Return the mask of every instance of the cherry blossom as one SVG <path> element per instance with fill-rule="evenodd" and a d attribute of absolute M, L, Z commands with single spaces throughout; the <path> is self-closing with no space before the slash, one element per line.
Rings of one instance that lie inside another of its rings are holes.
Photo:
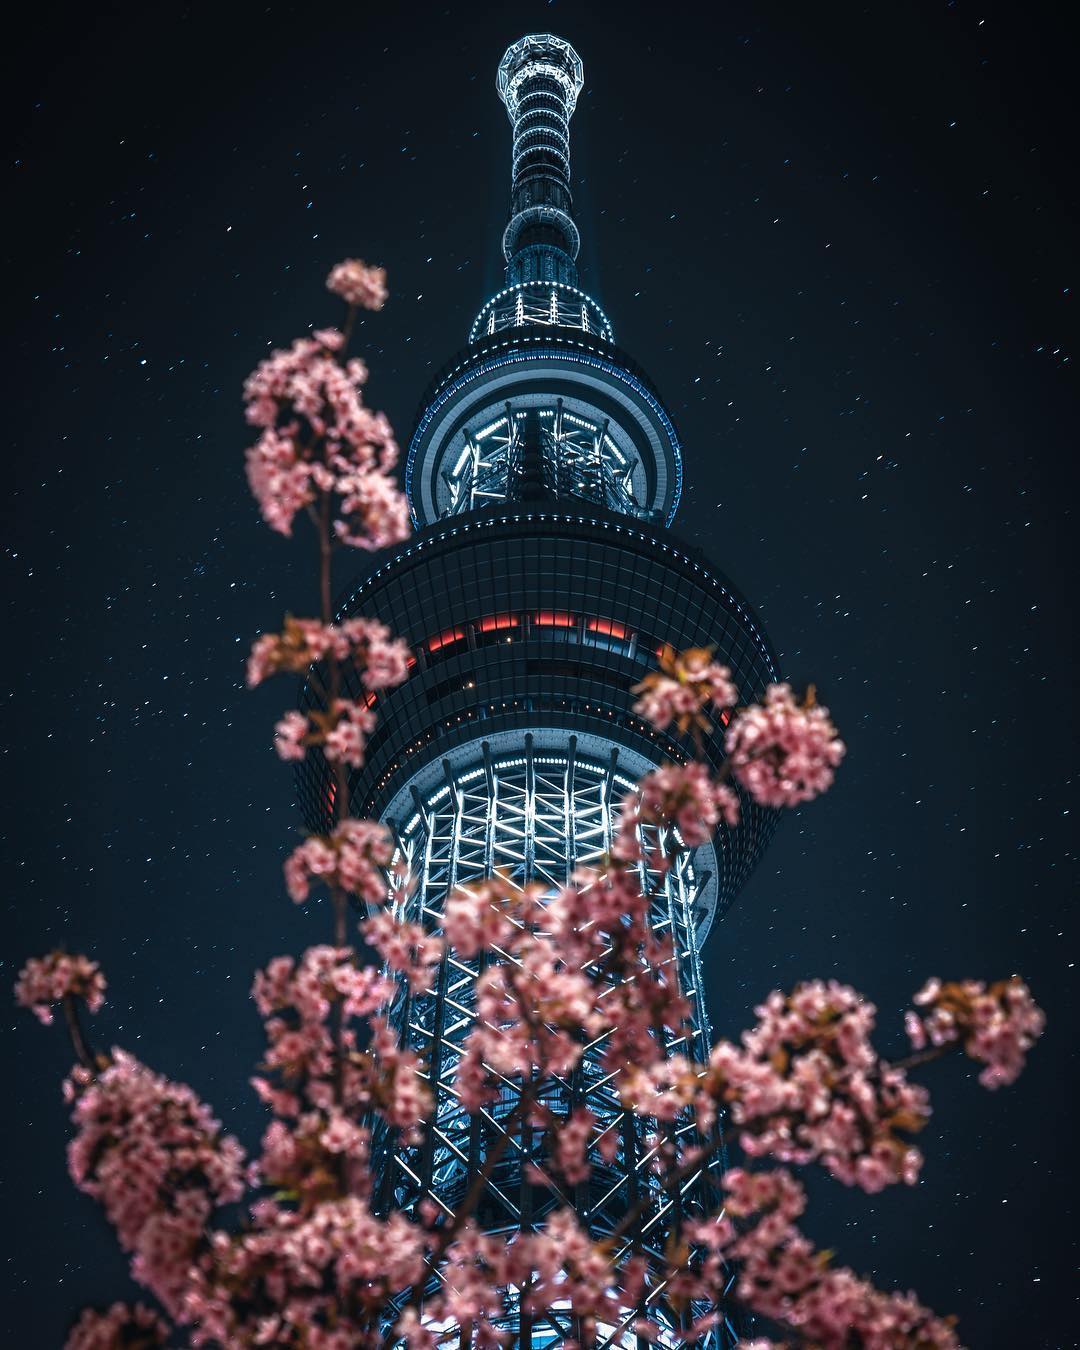
<path fill-rule="evenodd" d="M 1046 1016 L 1035 1003 L 1026 985 L 1016 977 L 989 985 L 974 981 L 948 982 L 932 979 L 914 996 L 914 1002 L 926 1012 L 909 1012 L 906 1019 L 908 1033 L 915 1049 L 959 1043 L 967 1054 L 986 1066 L 979 1075 L 980 1082 L 990 1090 L 1014 1082 L 1024 1067 L 1026 1053 L 1043 1032 Z"/>
<path fill-rule="evenodd" d="M 351 700 L 337 699 L 332 702 L 330 716 L 325 720 L 329 728 L 322 736 L 322 745 L 325 758 L 331 763 L 342 763 L 357 769 L 363 764 L 367 738 L 375 728 L 376 720 L 374 713 L 366 704 Z"/>
<path fill-rule="evenodd" d="M 797 703 L 788 684 L 773 684 L 768 687 L 763 704 L 751 706 L 741 711 L 728 729 L 725 744 L 736 777 L 755 800 L 766 807 L 792 807 L 820 795 L 833 783 L 835 769 L 846 752 L 826 709 L 815 703 L 812 687 L 802 705 Z"/>
<path fill-rule="evenodd" d="M 728 1214 L 744 1223 L 738 1235 L 728 1221 L 712 1228 L 700 1224 L 694 1236 L 727 1253 L 738 1262 L 738 1293 L 758 1314 L 795 1328 L 800 1339 L 822 1346 L 822 1350 L 842 1350 L 854 1344 L 873 1350 L 891 1350 L 902 1345 L 927 1350 L 958 1350 L 959 1343 L 949 1319 L 941 1319 L 919 1305 L 913 1295 L 885 1294 L 846 1269 L 831 1268 L 827 1254 L 817 1252 L 792 1222 L 805 1209 L 805 1192 L 784 1170 L 753 1174 L 735 1168 L 724 1177 Z"/>
<path fill-rule="evenodd" d="M 290 958 L 278 957 L 256 976 L 252 995 L 265 1024 L 268 1046 L 263 1062 L 263 1074 L 252 1081 L 260 1097 L 275 1114 L 291 1124 L 288 1132 L 273 1124 L 267 1131 L 256 1171 L 261 1180 L 291 1178 L 288 1189 L 323 1196 L 328 1171 L 332 1180 L 338 1174 L 325 1155 L 340 1151 L 345 1122 L 334 1123 L 334 1112 L 380 1109 L 395 1097 L 409 1093 L 409 1110 L 417 1096 L 406 1081 L 419 1067 L 386 1040 L 383 1021 L 372 1018 L 389 1004 L 395 993 L 394 982 L 381 976 L 373 966 L 358 966 L 351 947 L 309 947 L 298 964 Z M 359 1051 L 355 1018 L 369 1024 L 379 1054 Z M 360 1152 L 350 1153 L 355 1162 L 366 1159 L 366 1137 L 352 1136 Z"/>
<path fill-rule="evenodd" d="M 252 991 L 252 997 L 260 1014 L 266 1019 L 285 1010 L 295 1011 L 301 1021 L 321 1022 L 328 1016 L 332 1003 L 339 1002 L 345 1017 L 366 1017 L 381 1008 L 394 994 L 394 985 L 382 977 L 373 965 L 358 966 L 352 949 L 325 945 L 307 948 L 298 963 L 291 957 L 275 957 L 264 970 L 257 972 Z"/>
<path fill-rule="evenodd" d="M 151 1289 L 169 1311 L 175 1312 L 191 1260 L 214 1208 L 241 1199 L 243 1150 L 235 1139 L 222 1134 L 220 1125 L 190 1088 L 159 1076 L 122 1050 L 114 1050 L 110 1065 L 96 1077 L 84 1069 L 75 1069 L 65 1086 L 77 1132 L 68 1149 L 69 1171 L 78 1188 L 101 1203 L 123 1249 L 133 1254 L 133 1277 Z"/>
<path fill-rule="evenodd" d="M 306 712 L 290 711 L 275 725 L 275 744 L 279 757 L 287 761 L 304 760 L 310 747 L 321 746 L 325 759 L 332 764 L 341 763 L 353 768 L 362 767 L 368 737 L 375 728 L 377 719 L 369 703 L 345 699 L 333 699 L 328 712 L 313 708 Z"/>
<path fill-rule="evenodd" d="M 751 1156 L 769 1155 L 787 1162 L 819 1162 L 837 1179 L 872 1193 L 898 1182 L 915 1183 L 923 1160 L 909 1138 L 923 1128 L 930 1114 L 926 1090 L 909 1082 L 904 1071 L 879 1059 L 869 1040 L 876 1010 L 853 990 L 837 983 L 815 981 L 799 985 L 789 997 L 775 991 L 757 1010 L 758 1024 L 743 1035 L 741 1048 L 723 1040 L 711 1052 L 701 1108 L 703 1124 L 711 1124 L 715 1100 L 728 1106 L 741 1146 Z"/>
<path fill-rule="evenodd" d="M 342 543 L 370 551 L 388 547 L 407 538 L 410 530 L 410 514 L 407 500 L 387 473 L 359 472 L 339 472 L 334 489 L 341 496 L 340 513 L 334 524 L 335 535 Z"/>
<path fill-rule="evenodd" d="M 392 861 L 394 846 L 390 831 L 381 823 L 347 817 L 338 823 L 329 836 L 313 835 L 291 853 L 284 866 L 286 886 L 290 898 L 298 904 L 308 900 L 312 880 L 356 896 L 371 905 L 383 904 L 387 896 L 389 883 L 386 872 Z"/>
<path fill-rule="evenodd" d="M 425 1239 L 422 1229 L 397 1212 L 384 1220 L 376 1218 L 362 1198 L 352 1196 L 324 1201 L 304 1215 L 270 1204 L 259 1207 L 253 1229 L 234 1237 L 222 1232 L 215 1233 L 209 1251 L 193 1272 L 184 1307 L 184 1320 L 190 1323 L 192 1346 L 285 1346 L 315 1350 L 338 1350 L 379 1344 L 366 1328 L 395 1294 L 418 1279 L 423 1269 Z"/>
<path fill-rule="evenodd" d="M 286 761 L 296 761 L 304 759 L 306 754 L 305 740 L 309 732 L 308 717 L 297 711 L 289 711 L 275 724 L 275 747 L 280 758 Z"/>
<path fill-rule="evenodd" d="M 334 330 L 322 330 L 311 337 L 296 340 L 290 349 L 274 351 L 248 378 L 244 391 L 247 421 L 260 430 L 259 438 L 248 450 L 246 460 L 248 483 L 266 521 L 275 531 L 290 536 L 295 515 L 326 493 L 341 499 L 358 494 L 362 477 L 369 476 L 379 483 L 366 512 L 378 536 L 404 537 L 400 495 L 389 476 L 399 454 L 388 420 L 363 406 L 361 390 L 368 376 L 364 363 L 356 359 L 344 360 L 339 354 L 344 338 Z M 339 505 L 347 520 L 357 508 Z M 356 534 L 363 547 L 379 547 Z"/>
<path fill-rule="evenodd" d="M 16 1003 L 30 1009 L 45 1026 L 52 1023 L 54 1006 L 69 997 L 82 999 L 91 1013 L 96 1013 L 104 1003 L 106 983 L 97 963 L 80 954 L 73 955 L 57 950 L 44 957 L 29 959 L 19 974 L 15 987 Z"/>
<path fill-rule="evenodd" d="M 65 1341 L 65 1350 L 149 1350 L 166 1344 L 169 1332 L 168 1327 L 158 1314 L 142 1303 L 130 1305 L 115 1301 L 104 1313 L 91 1309 L 84 1310 Z"/>
<path fill-rule="evenodd" d="M 246 455 L 247 480 L 265 521 L 277 532 L 290 537 L 296 515 L 303 510 L 331 512 L 336 539 L 355 548 L 378 549 L 406 538 L 409 531 L 408 507 L 391 474 L 399 453 L 387 418 L 364 407 L 361 390 L 369 375 L 362 360 L 345 356 L 346 335 L 332 328 L 314 330 L 310 336 L 297 339 L 288 350 L 274 350 L 244 382 L 246 419 L 261 433 Z M 385 272 L 350 259 L 332 269 L 327 287 L 354 305 L 378 310 L 386 300 Z"/>
<path fill-rule="evenodd" d="M 391 637 L 387 628 L 376 620 L 357 618 L 346 620 L 339 624 L 325 624 L 315 619 L 298 618 L 286 616 L 284 630 L 279 633 L 263 634 L 253 645 L 247 667 L 247 684 L 253 688 L 271 675 L 281 672 L 306 675 L 314 665 L 328 659 L 355 667 L 365 688 L 378 690 L 401 683 L 408 674 L 409 650 L 403 641 Z"/>
<path fill-rule="evenodd" d="M 380 310 L 388 298 L 385 269 L 369 266 L 358 259 L 348 259 L 336 265 L 329 274 L 326 285 L 329 290 L 345 299 L 348 304 L 372 310 Z"/>
<path fill-rule="evenodd" d="M 555 1165 L 567 1183 L 573 1185 L 586 1181 L 591 1173 L 587 1152 L 593 1133 L 596 1118 L 588 1108 L 576 1107 L 567 1117 L 552 1121 L 551 1129 L 554 1139 Z"/>
<path fill-rule="evenodd" d="M 709 841 L 722 819 L 733 829 L 739 821 L 739 803 L 737 795 L 729 786 L 712 780 L 705 765 L 696 760 L 683 765 L 667 764 L 646 775 L 638 785 L 638 791 L 627 795 L 624 800 L 618 835 L 612 851 L 624 862 L 636 861 L 641 855 L 639 828 L 643 825 L 668 827 L 677 830 L 683 844 L 692 848 Z"/>
<path fill-rule="evenodd" d="M 682 734 L 690 730 L 710 732 L 714 727 L 704 712 L 709 706 L 721 711 L 735 704 L 739 695 L 728 667 L 713 661 L 713 648 L 694 648 L 678 653 L 666 644 L 660 651 L 660 671 L 651 673 L 632 691 L 640 696 L 634 707 L 635 713 L 663 732 L 674 722 Z"/>
<path fill-rule="evenodd" d="M 364 938 L 379 954 L 390 969 L 404 975 L 413 994 L 430 991 L 435 973 L 442 958 L 444 947 L 442 940 L 426 932 L 420 925 L 402 920 L 391 908 L 385 908 L 363 922 L 361 928 Z"/>
<path fill-rule="evenodd" d="M 447 942 L 461 957 L 472 958 L 482 950 L 495 950 L 509 943 L 514 933 L 512 889 L 504 878 L 496 876 L 465 887 L 457 887 L 444 903 L 443 928 Z"/>

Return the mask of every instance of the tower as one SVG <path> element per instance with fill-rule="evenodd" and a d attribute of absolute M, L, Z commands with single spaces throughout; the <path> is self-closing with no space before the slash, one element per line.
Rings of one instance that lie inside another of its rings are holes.
<path fill-rule="evenodd" d="M 409 916 L 437 929 L 443 902 L 452 888 L 502 870 L 515 885 L 534 880 L 553 887 L 608 850 L 619 803 L 638 777 L 665 759 L 684 759 L 693 747 L 636 719 L 631 688 L 656 666 L 661 650 L 714 645 L 748 701 L 777 676 L 773 652 L 750 608 L 728 581 L 668 531 L 682 492 L 682 451 L 672 419 L 647 375 L 618 347 L 604 310 L 577 283 L 578 234 L 571 193 L 569 125 L 583 82 L 582 61 L 566 40 L 529 34 L 506 50 L 496 81 L 513 130 L 510 212 L 503 238 L 507 282 L 477 313 L 466 344 L 433 379 L 423 399 L 407 453 L 405 480 L 417 532 L 408 544 L 379 558 L 345 598 L 340 612 L 376 617 L 409 640 L 415 657 L 408 680 L 378 698 L 379 725 L 349 786 L 352 811 L 387 822 L 417 884 L 405 903 Z M 471 1023 L 476 964 L 448 954 L 431 995 L 402 996 L 391 1012 L 397 1027 L 428 1064 L 436 1101 L 434 1127 L 417 1149 L 377 1135 L 373 1145 L 383 1203 L 407 1210 L 427 1198 L 452 1215 L 512 1113 L 518 1088 L 508 1081 L 500 1102 L 481 1118 L 461 1110 L 452 1087 L 461 1045 Z M 527 1122 L 519 1125 L 487 1184 L 475 1217 L 486 1229 L 510 1232 L 538 1223 L 554 1203 L 571 1204 L 595 1235 L 608 1234 L 651 1182 L 644 1130 L 621 1111 L 616 1088 L 589 1051 L 574 1074 L 545 1104 L 559 1115 L 582 1103 L 619 1136 L 614 1160 L 593 1153 L 591 1181 L 560 1197 L 534 1187 L 526 1163 L 536 1146 Z M 681 852 L 651 904 L 654 927 L 673 936 L 692 1015 L 688 1032 L 669 1048 L 703 1057 L 711 1041 L 702 988 L 701 945 L 754 866 L 773 830 L 773 816 L 744 797 L 739 826 L 722 826 L 712 843 Z M 334 788 L 325 764 L 312 754 L 299 769 L 300 794 L 310 828 L 327 828 Z M 541 1324 L 522 1315 L 512 1328 L 519 1345 L 555 1346 L 571 1331 L 554 1314 Z M 689 1182 L 680 1203 L 707 1204 L 712 1180 L 707 1172 Z M 662 1247 L 666 1228 L 659 1213 L 641 1236 L 646 1246 Z M 721 762 L 723 713 L 703 753 Z M 655 1314 L 677 1344 L 679 1316 L 659 1308 Z M 634 1345 L 633 1333 L 612 1327 L 610 1345 Z M 643 868 L 643 888 L 658 881 Z"/>

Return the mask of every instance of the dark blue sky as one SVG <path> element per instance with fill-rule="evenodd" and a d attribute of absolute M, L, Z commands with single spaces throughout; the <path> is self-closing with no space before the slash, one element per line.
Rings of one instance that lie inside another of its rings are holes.
<path fill-rule="evenodd" d="M 509 171 L 509 126 L 492 84 L 499 55 L 523 31 L 551 28 L 576 44 L 587 69 L 572 140 L 584 280 L 666 397 L 684 442 L 688 489 L 674 530 L 706 551 L 758 607 L 790 677 L 816 681 L 851 747 L 835 792 L 784 822 L 761 868 L 705 949 L 716 1030 L 733 1034 L 765 991 L 816 974 L 852 981 L 880 1006 L 883 1048 L 900 1051 L 900 1010 L 924 976 L 1024 974 L 1050 1014 L 1050 1030 L 1018 1087 L 986 1095 L 960 1065 L 937 1066 L 923 1183 L 870 1200 L 816 1179 L 810 1232 L 856 1268 L 957 1315 L 969 1346 L 1076 1345 L 1073 1137 L 1075 931 L 1070 820 L 1074 681 L 1071 646 L 1072 458 L 1075 451 L 1075 215 L 1071 215 L 1074 66 L 1051 6 L 768 4 L 676 7 L 558 3 L 453 7 L 130 6 L 41 12 L 16 44 L 7 292 L 16 351 L 5 558 L 9 682 L 3 740 L 11 802 L 4 818 L 4 980 L 31 954 L 62 942 L 100 958 L 112 983 L 100 1035 L 194 1085 L 251 1145 L 262 1123 L 245 1082 L 261 1045 L 247 986 L 258 962 L 327 936 L 326 914 L 285 900 L 278 869 L 298 825 L 290 775 L 268 748 L 285 685 L 244 692 L 242 661 L 253 632 L 313 607 L 313 555 L 261 527 L 243 480 L 239 383 L 261 354 L 337 313 L 321 286 L 330 263 L 355 254 L 388 266 L 393 301 L 361 330 L 372 400 L 405 437 L 426 380 L 463 343 L 473 314 L 496 284 Z M 5 1343 L 55 1346 L 81 1303 L 125 1293 L 124 1267 L 93 1204 L 74 1195 L 64 1173 L 63 1044 L 10 1012 Z"/>

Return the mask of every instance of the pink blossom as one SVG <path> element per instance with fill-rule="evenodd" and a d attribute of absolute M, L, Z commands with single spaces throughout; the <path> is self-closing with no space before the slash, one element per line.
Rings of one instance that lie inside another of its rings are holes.
<path fill-rule="evenodd" d="M 703 712 L 710 706 L 720 711 L 734 704 L 739 696 L 729 668 L 712 660 L 713 648 L 695 648 L 679 653 L 666 644 L 660 651 L 660 671 L 649 674 L 633 691 L 641 696 L 634 706 L 635 713 L 663 732 L 674 722 L 682 734 L 690 730 L 709 732 L 714 728 Z"/>
<path fill-rule="evenodd" d="M 312 835 L 286 859 L 284 871 L 287 891 L 293 902 L 302 903 L 309 898 L 311 881 L 317 880 L 332 888 L 337 887 L 373 905 L 380 905 L 386 900 L 389 884 L 386 871 L 392 861 L 394 846 L 389 830 L 379 822 L 347 818 L 339 822 L 329 836 Z"/>
<path fill-rule="evenodd" d="M 587 1180 L 591 1170 L 588 1158 L 588 1147 L 593 1135 L 595 1116 L 586 1108 L 576 1107 L 564 1119 L 557 1119 L 552 1122 L 552 1131 L 555 1147 L 555 1165 L 568 1184 L 575 1185 Z"/>
<path fill-rule="evenodd" d="M 166 1344 L 169 1332 L 165 1323 L 153 1310 L 140 1303 L 133 1305 L 115 1301 L 104 1313 L 90 1308 L 84 1310 L 66 1340 L 64 1350 L 146 1350 Z"/>
<path fill-rule="evenodd" d="M 253 997 L 265 1023 L 268 1046 L 263 1061 L 264 1075 L 252 1080 L 261 1099 L 289 1126 L 267 1131 L 257 1169 L 260 1179 L 304 1195 L 324 1193 L 326 1180 L 316 1165 L 323 1154 L 337 1149 L 345 1127 L 337 1126 L 324 1138 L 337 1112 L 347 1109 L 351 1115 L 374 1108 L 388 1095 L 399 1064 L 379 1065 L 371 1055 L 359 1054 L 353 1018 L 368 1019 L 389 1004 L 396 986 L 370 965 L 358 966 L 353 949 L 318 946 L 307 949 L 298 963 L 287 957 L 276 958 L 256 976 Z M 352 1135 L 359 1151 L 349 1150 L 354 1163 L 367 1165 L 363 1141 Z M 354 1175 L 353 1186 L 362 1185 L 362 1178 Z M 331 1018 L 336 1018 L 336 1034 L 331 1028 Z M 336 1064 L 339 1049 L 345 1060 Z"/>
<path fill-rule="evenodd" d="M 409 653 L 406 643 L 391 637 L 387 628 L 378 621 L 355 617 L 336 625 L 326 625 L 315 619 L 302 619 L 287 615 L 283 632 L 262 635 L 253 644 L 247 667 L 247 684 L 254 688 L 270 675 L 281 672 L 304 675 L 313 666 L 325 660 L 331 660 L 354 667 L 367 689 L 376 690 L 398 684 L 407 677 Z"/>
<path fill-rule="evenodd" d="M 380 1078 L 376 1104 L 381 1115 L 391 1124 L 405 1133 L 407 1140 L 417 1142 L 421 1123 L 429 1117 L 433 1107 L 433 1100 L 420 1059 L 413 1051 L 401 1045 L 397 1034 L 387 1021 L 374 1025 L 371 1043 Z"/>
<path fill-rule="evenodd" d="M 246 468 L 249 486 L 260 507 L 264 520 L 275 532 L 291 537 L 293 520 L 298 512 L 314 500 L 309 463 L 302 457 L 292 436 L 273 427 L 264 429 L 258 441 L 247 453 Z"/>
<path fill-rule="evenodd" d="M 365 939 L 379 954 L 390 969 L 404 975 L 411 991 L 415 994 L 429 991 L 443 954 L 442 940 L 425 932 L 420 925 L 402 920 L 391 908 L 384 908 L 361 923 L 361 930 Z"/>
<path fill-rule="evenodd" d="M 435 1334 L 422 1324 L 416 1309 L 409 1307 L 402 1313 L 395 1328 L 395 1334 L 402 1339 L 409 1350 L 435 1350 L 438 1344 Z"/>
<path fill-rule="evenodd" d="M 497 876 L 474 883 L 469 887 L 457 887 L 445 901 L 443 917 L 443 930 L 449 946 L 460 956 L 471 958 L 483 950 L 492 950 L 507 944 L 515 932 L 511 910 L 511 886 L 502 878 Z"/>
<path fill-rule="evenodd" d="M 677 830 L 683 844 L 692 848 L 709 841 L 722 819 L 733 828 L 739 821 L 739 804 L 737 796 L 729 786 L 712 781 L 705 765 L 695 760 L 684 765 L 668 764 L 646 775 L 637 786 L 640 794 L 632 793 L 625 797 L 618 836 L 612 850 L 621 862 L 632 862 L 641 856 L 640 827 L 644 825 Z"/>
<path fill-rule="evenodd" d="M 214 1208 L 238 1200 L 243 1193 L 241 1149 L 236 1140 L 222 1134 L 220 1124 L 187 1085 L 172 1083 L 117 1049 L 109 1066 L 93 1080 L 78 1072 L 68 1081 L 76 1133 L 68 1149 L 69 1170 L 78 1188 L 99 1201 L 117 1232 L 121 1247 L 133 1254 L 132 1276 L 151 1289 L 169 1311 L 176 1311 L 194 1253 Z"/>
<path fill-rule="evenodd" d="M 297 711 L 289 711 L 275 724 L 275 747 L 280 758 L 286 761 L 296 761 L 304 759 L 306 754 L 305 742 L 309 729 L 307 716 Z"/>
<path fill-rule="evenodd" d="M 50 1025 L 53 1019 L 53 1006 L 70 997 L 83 999 L 90 1013 L 96 1013 L 104 1003 L 106 981 L 97 963 L 80 954 L 70 954 L 57 950 L 43 957 L 29 959 L 19 974 L 15 987 L 15 999 L 19 1005 L 30 1009 L 43 1024 Z"/>
<path fill-rule="evenodd" d="M 371 551 L 390 546 L 407 538 L 410 530 L 408 502 L 390 475 L 368 470 L 360 473 L 339 476 L 335 486 L 342 499 L 334 527 L 336 537 L 345 544 Z"/>
<path fill-rule="evenodd" d="M 400 684 L 407 678 L 410 656 L 407 644 L 399 639 L 392 638 L 386 626 L 375 620 L 363 618 L 350 618 L 340 624 L 340 631 L 349 645 L 353 663 L 361 673 L 361 679 L 367 688 L 375 691 Z"/>
<path fill-rule="evenodd" d="M 345 299 L 348 304 L 372 310 L 380 310 L 388 298 L 385 269 L 369 266 L 358 259 L 348 259 L 334 266 L 327 279 L 327 289 Z"/>
<path fill-rule="evenodd" d="M 1026 1053 L 1041 1035 L 1045 1025 L 1045 1015 L 1035 1003 L 1026 985 L 1017 976 L 988 986 L 978 981 L 944 982 L 931 979 L 915 997 L 914 1002 L 927 1012 L 908 1011 L 904 1024 L 915 1049 L 921 1049 L 928 1044 L 941 1047 L 958 1041 L 968 1055 L 986 1066 L 979 1075 L 979 1081 L 990 1090 L 1014 1082 L 1024 1068 Z"/>
<path fill-rule="evenodd" d="M 853 1344 L 872 1350 L 893 1350 L 899 1346 L 918 1346 L 925 1350 L 959 1350 L 951 1321 L 938 1318 L 909 1295 L 883 1293 L 848 1270 L 831 1268 L 827 1254 L 817 1252 L 792 1222 L 806 1207 L 802 1189 L 787 1172 L 748 1173 L 736 1168 L 724 1177 L 729 1213 L 745 1222 L 740 1234 L 730 1227 L 717 1227 L 712 1234 L 702 1225 L 696 1233 L 738 1262 L 738 1294 L 752 1312 L 796 1327 L 801 1338 L 829 1350 L 841 1350 Z"/>
<path fill-rule="evenodd" d="M 366 704 L 340 698 L 333 703 L 331 711 L 333 723 L 322 739 L 323 751 L 326 758 L 330 763 L 343 763 L 358 769 L 363 764 L 366 739 L 375 728 L 377 718 Z"/>
<path fill-rule="evenodd" d="M 342 358 L 343 335 L 335 330 L 317 330 L 311 337 L 299 339 L 287 350 L 276 350 L 248 377 L 244 389 L 247 420 L 261 432 L 246 454 L 247 479 L 265 520 L 275 531 L 290 536 L 296 513 L 314 504 L 322 493 L 334 498 L 335 529 L 343 542 L 370 549 L 399 541 L 408 535 L 407 506 L 390 475 L 399 454 L 388 420 L 363 406 L 361 390 L 368 373 L 362 360 Z"/>
<path fill-rule="evenodd" d="M 720 1041 L 712 1051 L 698 1110 L 703 1126 L 712 1124 L 715 1100 L 727 1105 L 741 1145 L 750 1156 L 767 1156 L 802 1164 L 817 1161 L 842 1182 L 873 1192 L 898 1182 L 915 1184 L 923 1159 L 908 1137 L 922 1130 L 930 1114 L 926 1090 L 909 1082 L 903 1070 L 880 1060 L 869 1042 L 876 1010 L 853 990 L 835 982 L 812 981 L 799 985 L 789 997 L 775 992 L 757 1009 L 758 1025 L 742 1035 L 743 1047 Z"/>
<path fill-rule="evenodd" d="M 262 971 L 257 972 L 251 996 L 265 1019 L 285 1010 L 294 1010 L 302 1022 L 322 1022 L 327 1017 L 332 1003 L 341 1001 L 344 1017 L 365 1017 L 382 1007 L 393 996 L 394 986 L 371 965 L 355 965 L 355 955 L 350 948 L 317 946 L 306 949 L 298 965 L 292 957 L 277 957 Z"/>
<path fill-rule="evenodd" d="M 846 750 L 829 718 L 827 709 L 814 703 L 812 688 L 802 706 L 796 703 L 788 684 L 771 684 L 766 691 L 764 703 L 743 709 L 728 729 L 725 745 L 737 779 L 759 804 L 769 807 L 795 806 L 822 794 L 833 782 L 835 770 Z"/>
<path fill-rule="evenodd" d="M 298 1213 L 270 1206 L 260 1210 L 254 1227 L 235 1236 L 217 1232 L 209 1256 L 195 1269 L 184 1307 L 184 1319 L 192 1324 L 191 1341 L 194 1346 L 303 1346 L 307 1350 L 349 1350 L 374 1344 L 365 1328 L 376 1321 L 393 1296 L 417 1281 L 424 1267 L 424 1231 L 398 1212 L 385 1219 L 377 1218 L 361 1196 L 327 1199 L 306 1213 Z"/>

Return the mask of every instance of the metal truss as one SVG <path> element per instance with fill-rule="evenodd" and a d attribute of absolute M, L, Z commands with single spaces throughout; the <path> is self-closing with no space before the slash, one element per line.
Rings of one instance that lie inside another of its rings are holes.
<path fill-rule="evenodd" d="M 557 498 L 573 497 L 590 501 L 617 511 L 632 513 L 636 510 L 632 481 L 635 462 L 625 457 L 609 434 L 607 420 L 602 425 L 565 410 L 559 399 L 554 408 L 540 411 L 542 453 L 546 483 Z"/>
<path fill-rule="evenodd" d="M 473 323 L 469 336 L 469 342 L 509 329 L 531 326 L 573 328 L 608 341 L 613 341 L 613 331 L 609 320 L 598 304 L 584 292 L 574 286 L 556 281 L 532 281 L 510 286 L 499 292 L 486 303 Z"/>
<path fill-rule="evenodd" d="M 506 502 L 509 498 L 509 484 L 520 474 L 521 452 L 520 418 L 515 417 L 508 403 L 505 413 L 476 431 L 466 434 L 464 446 L 452 470 L 443 473 L 449 492 L 449 504 L 444 514 L 451 515 L 477 510 L 490 502 Z"/>
<path fill-rule="evenodd" d="M 633 480 L 637 459 L 625 453 L 611 434 L 610 421 L 597 422 L 565 408 L 562 398 L 547 406 L 516 408 L 507 402 L 502 413 L 475 432 L 468 432 L 454 466 L 442 474 L 449 496 L 445 516 L 481 509 L 486 505 L 521 499 L 524 482 L 537 471 L 550 498 L 590 502 L 627 515 L 642 516 L 649 514 L 636 503 Z"/>
<path fill-rule="evenodd" d="M 404 1040 L 427 1064 L 435 1099 L 434 1115 L 421 1146 L 405 1147 L 386 1132 L 375 1132 L 375 1157 L 381 1180 L 380 1205 L 410 1211 L 422 1201 L 433 1202 L 450 1219 L 499 1138 L 506 1148 L 486 1185 L 473 1217 L 484 1230 L 511 1234 L 537 1226 L 556 1206 L 571 1206 L 596 1238 L 612 1233 L 625 1213 L 650 1191 L 657 1197 L 642 1223 L 620 1244 L 659 1255 L 673 1221 L 682 1213 L 704 1214 L 719 1206 L 716 1164 L 707 1164 L 674 1195 L 663 1195 L 652 1170 L 657 1145 L 643 1121 L 621 1109 L 616 1079 L 603 1065 L 604 1038 L 589 1046 L 572 1074 L 546 1085 L 541 1101 L 557 1118 L 586 1105 L 597 1119 L 588 1153 L 593 1170 L 588 1182 L 574 1187 L 536 1186 L 530 1164 L 544 1165 L 543 1141 L 528 1120 L 513 1119 L 523 1082 L 504 1079 L 498 1100 L 477 1116 L 463 1109 L 454 1084 L 464 1045 L 475 1018 L 475 986 L 481 965 L 448 951 L 432 992 L 422 996 L 401 995 L 391 1017 Z M 621 801 L 634 784 L 618 770 L 619 750 L 613 746 L 607 764 L 578 756 L 576 738 L 570 735 L 563 750 L 536 752 L 528 734 L 519 753 L 495 756 L 485 741 L 480 762 L 455 766 L 444 760 L 444 782 L 425 797 L 413 793 L 414 814 L 397 830 L 399 859 L 408 864 L 417 885 L 400 906 L 402 915 L 440 933 L 443 905 L 452 888 L 501 872 L 516 888 L 535 881 L 555 891 L 575 869 L 596 860 L 609 849 Z M 681 987 L 692 1009 L 685 1028 L 666 1034 L 667 1050 L 703 1060 L 711 1036 L 703 1001 L 694 909 L 704 879 L 696 874 L 692 854 L 684 849 L 665 877 L 641 865 L 642 892 L 654 894 L 650 916 L 655 932 L 672 937 Z M 554 1346 L 577 1337 L 569 1311 L 555 1307 L 536 1319 L 516 1307 L 508 1325 L 517 1346 Z M 680 1345 L 679 1332 L 702 1308 L 677 1313 L 661 1299 L 648 1310 L 666 1328 L 664 1344 Z M 638 1346 L 632 1325 L 641 1310 L 628 1308 L 623 1324 L 603 1329 L 599 1346 Z M 670 1127 L 689 1144 L 701 1142 L 691 1118 Z M 723 1328 L 703 1343 L 717 1347 L 734 1343 Z M 669 842 L 654 833 L 644 840 L 648 853 Z M 616 1139 L 615 1156 L 603 1159 L 598 1144 Z M 447 1328 L 446 1344 L 459 1345 L 457 1329 Z"/>

